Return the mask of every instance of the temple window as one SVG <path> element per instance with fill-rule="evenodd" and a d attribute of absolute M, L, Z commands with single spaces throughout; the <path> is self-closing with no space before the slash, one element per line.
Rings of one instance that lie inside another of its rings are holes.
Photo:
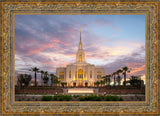
<path fill-rule="evenodd" d="M 64 72 L 59 72 L 59 76 L 60 80 L 64 80 Z"/>
<path fill-rule="evenodd" d="M 97 78 L 101 78 L 102 73 L 101 72 L 97 72 Z"/>
<path fill-rule="evenodd" d="M 79 62 L 82 62 L 82 55 L 79 55 Z"/>
<path fill-rule="evenodd" d="M 86 80 L 86 70 L 84 73 L 84 80 Z"/>
<path fill-rule="evenodd" d="M 92 78 L 92 71 L 90 71 L 90 78 Z"/>
<path fill-rule="evenodd" d="M 83 78 L 83 71 L 84 70 L 80 69 L 78 71 L 78 78 Z"/>
<path fill-rule="evenodd" d="M 69 71 L 69 78 L 71 78 L 71 71 Z"/>
<path fill-rule="evenodd" d="M 77 70 L 75 73 L 75 80 L 77 80 Z"/>

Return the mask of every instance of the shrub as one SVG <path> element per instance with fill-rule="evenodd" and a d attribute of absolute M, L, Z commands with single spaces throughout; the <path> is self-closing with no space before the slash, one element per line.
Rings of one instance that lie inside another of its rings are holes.
<path fill-rule="evenodd" d="M 120 96 L 119 101 L 123 101 L 123 98 L 121 97 Z"/>
<path fill-rule="evenodd" d="M 105 100 L 108 101 L 119 101 L 121 99 L 119 97 L 114 95 L 115 96 L 110 95 L 106 95 L 108 96 L 105 96 Z"/>
<path fill-rule="evenodd" d="M 72 96 L 70 95 L 67 96 L 67 94 L 64 99 L 67 101 L 70 101 L 72 98 Z"/>
<path fill-rule="evenodd" d="M 111 101 L 119 101 L 119 97 L 117 96 L 112 96 L 111 99 Z"/>
<path fill-rule="evenodd" d="M 102 101 L 102 97 L 100 96 L 92 95 L 88 95 L 90 96 L 81 96 L 79 97 L 80 101 Z"/>
<path fill-rule="evenodd" d="M 60 95 L 59 98 L 60 101 L 70 101 L 72 98 L 72 96 L 70 95 Z"/>
<path fill-rule="evenodd" d="M 79 99 L 81 101 L 85 101 L 85 96 L 80 96 Z"/>
<path fill-rule="evenodd" d="M 102 101 L 102 97 L 101 96 L 97 96 L 96 101 Z"/>
<path fill-rule="evenodd" d="M 53 100 L 57 101 L 58 100 L 58 96 L 56 94 L 53 98 Z"/>
<path fill-rule="evenodd" d="M 59 99 L 59 101 L 63 101 L 63 97 L 61 96 Z"/>
<path fill-rule="evenodd" d="M 111 95 L 107 95 L 106 97 L 105 95 L 105 100 L 107 101 L 111 101 Z"/>
<path fill-rule="evenodd" d="M 42 101 L 51 101 L 52 100 L 52 96 L 43 96 L 42 99 Z"/>
<path fill-rule="evenodd" d="M 73 95 L 73 97 L 78 98 L 80 96 L 78 95 Z"/>

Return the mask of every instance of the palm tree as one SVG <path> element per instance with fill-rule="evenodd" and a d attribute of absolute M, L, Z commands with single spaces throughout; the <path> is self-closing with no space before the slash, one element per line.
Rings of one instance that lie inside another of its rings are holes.
<path fill-rule="evenodd" d="M 114 78 L 114 87 L 116 83 L 115 77 L 117 73 L 115 71 L 112 75 Z"/>
<path fill-rule="evenodd" d="M 42 70 L 40 71 L 41 75 L 41 85 L 43 85 L 43 77 L 44 71 Z"/>
<path fill-rule="evenodd" d="M 129 81 L 132 86 L 140 87 L 141 84 L 141 80 L 140 76 L 131 76 Z"/>
<path fill-rule="evenodd" d="M 110 86 L 110 80 L 112 79 L 109 79 L 113 76 L 112 75 L 108 75 L 107 82 L 108 82 L 108 86 Z"/>
<path fill-rule="evenodd" d="M 108 86 L 110 85 L 111 79 L 109 78 L 113 75 L 108 74 L 110 75 L 106 75 L 105 77 L 105 81 Z"/>
<path fill-rule="evenodd" d="M 31 68 L 29 71 L 35 72 L 35 86 L 37 86 L 37 82 L 36 84 L 37 80 L 37 73 L 39 72 L 39 68 L 35 67 Z"/>
<path fill-rule="evenodd" d="M 20 89 L 21 89 L 23 82 L 23 74 L 21 74 L 17 76 L 18 79 L 17 84 L 19 88 Z"/>
<path fill-rule="evenodd" d="M 97 82 L 94 82 L 94 86 L 98 85 L 97 84 Z"/>
<path fill-rule="evenodd" d="M 106 76 L 103 76 L 102 78 L 104 82 L 105 85 L 106 82 Z"/>
<path fill-rule="evenodd" d="M 23 81 L 25 82 L 23 82 L 26 87 L 28 87 L 29 84 L 32 78 L 32 76 L 27 74 L 24 74 L 23 77 Z"/>
<path fill-rule="evenodd" d="M 50 74 L 51 80 L 51 87 L 54 82 L 55 85 L 55 80 L 56 76 L 54 74 Z"/>
<path fill-rule="evenodd" d="M 44 76 L 43 80 L 44 84 L 47 84 L 49 79 L 48 75 L 48 71 L 46 71 L 44 72 Z"/>
<path fill-rule="evenodd" d="M 100 81 L 97 81 L 93 84 L 97 85 L 97 87 L 99 87 Z"/>
<path fill-rule="evenodd" d="M 48 71 L 45 71 L 44 74 L 45 77 L 48 76 Z"/>
<path fill-rule="evenodd" d="M 117 79 L 118 85 L 120 85 L 121 77 L 120 78 L 120 73 L 124 72 L 120 69 L 118 70 L 116 71 L 118 72 L 116 72 L 118 76 L 117 75 Z"/>
<path fill-rule="evenodd" d="M 100 80 L 101 88 L 104 83 L 104 81 L 102 80 Z"/>
<path fill-rule="evenodd" d="M 130 71 L 127 66 L 126 66 L 122 68 L 124 77 L 124 86 L 126 86 L 126 73 L 129 73 Z"/>

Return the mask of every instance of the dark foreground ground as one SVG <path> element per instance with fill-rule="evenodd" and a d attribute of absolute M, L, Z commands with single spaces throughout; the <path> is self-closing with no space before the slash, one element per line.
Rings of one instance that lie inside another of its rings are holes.
<path fill-rule="evenodd" d="M 45 96 L 52 96 L 52 97 L 55 95 L 35 95 L 31 94 L 33 95 L 29 94 L 28 95 L 26 94 L 27 95 L 23 94 L 16 94 L 15 97 L 15 101 L 42 101 L 42 97 Z M 121 94 L 123 95 L 112 95 L 114 96 L 118 96 L 120 99 L 120 96 L 123 100 L 121 101 L 145 101 L 145 95 L 143 94 L 123 94 L 125 95 Z M 77 98 L 74 98 L 70 101 L 78 101 L 80 100 L 76 97 Z M 51 99 L 53 100 L 49 100 L 52 101 L 57 101 L 55 100 Z M 65 100 L 59 100 L 62 101 L 67 101 Z M 104 101 L 103 99 L 102 101 Z M 118 99 L 117 101 L 119 101 Z"/>
<path fill-rule="evenodd" d="M 64 93 L 64 89 L 66 89 L 67 88 L 57 87 L 44 87 L 38 86 L 40 87 L 24 87 L 20 89 L 16 88 L 15 89 L 15 93 L 16 93 L 15 97 L 15 101 L 42 101 L 42 97 L 45 96 L 63 95 Z M 90 88 L 94 88 L 98 89 L 98 94 L 95 95 L 99 95 L 103 96 L 110 95 L 115 95 L 123 98 L 123 101 L 145 101 L 145 87 L 140 88 L 134 87 L 128 86 L 130 87 L 118 86 L 113 87 L 109 87 L 105 86 L 107 87 L 87 87 Z M 73 101 L 79 101 L 79 99 L 78 98 L 74 98 L 70 100 Z M 78 88 L 80 87 L 75 87 Z M 55 100 L 50 100 L 53 101 Z M 64 101 L 66 100 L 61 100 Z"/>

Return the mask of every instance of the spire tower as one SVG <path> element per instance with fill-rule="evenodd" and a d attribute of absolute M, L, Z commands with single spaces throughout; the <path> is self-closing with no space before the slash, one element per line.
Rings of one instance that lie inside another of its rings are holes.
<path fill-rule="evenodd" d="M 85 62 L 85 54 L 82 47 L 81 34 L 81 28 L 80 31 L 80 37 L 79 46 L 76 56 L 76 62 L 82 63 L 80 62 Z"/>
<path fill-rule="evenodd" d="M 81 38 L 81 28 L 80 30 L 80 40 L 79 45 L 79 49 L 82 49 L 82 45 Z"/>

